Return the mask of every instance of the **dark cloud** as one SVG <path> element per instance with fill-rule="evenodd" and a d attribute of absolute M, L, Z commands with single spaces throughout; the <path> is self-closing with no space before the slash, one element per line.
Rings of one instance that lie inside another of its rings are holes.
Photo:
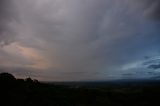
<path fill-rule="evenodd" d="M 8 44 L 13 41 L 14 37 L 15 36 L 14 31 L 11 26 L 11 24 L 15 19 L 16 13 L 15 15 L 15 10 L 13 4 L 13 0 L 1 0 L 0 3 L 0 46 L 3 46 Z"/>
<path fill-rule="evenodd" d="M 148 66 L 148 68 L 153 69 L 160 69 L 160 64 L 158 64 L 154 65 L 156 64 Z"/>
<path fill-rule="evenodd" d="M 160 17 L 160 1 L 158 0 L 157 0 L 152 4 L 154 9 L 153 10 L 151 14 L 151 17 L 155 18 L 153 19 L 158 19 L 159 21 Z"/>
<path fill-rule="evenodd" d="M 155 20 L 159 20 L 160 18 L 160 1 L 158 0 L 142 0 L 138 2 L 141 2 L 145 3 L 145 9 L 146 15 L 150 18 Z"/>

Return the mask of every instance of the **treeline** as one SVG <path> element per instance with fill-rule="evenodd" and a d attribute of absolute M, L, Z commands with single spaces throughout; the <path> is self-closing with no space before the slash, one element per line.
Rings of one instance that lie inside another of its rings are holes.
<path fill-rule="evenodd" d="M 0 73 L 0 83 L 5 85 L 8 84 L 8 85 L 18 83 L 18 82 L 21 83 L 26 83 L 24 82 L 29 83 L 39 83 L 38 80 L 35 79 L 33 80 L 29 77 L 25 79 L 16 79 L 12 74 L 6 73 Z"/>

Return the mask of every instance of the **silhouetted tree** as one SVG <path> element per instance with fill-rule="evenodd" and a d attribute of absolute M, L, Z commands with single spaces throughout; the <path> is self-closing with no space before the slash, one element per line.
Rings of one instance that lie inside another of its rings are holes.
<path fill-rule="evenodd" d="M 35 83 L 39 83 L 39 81 L 35 79 L 32 81 Z"/>
<path fill-rule="evenodd" d="M 1 73 L 0 76 L 0 88 L 1 94 L 0 92 L 1 96 L 4 95 L 3 98 L 8 92 L 12 92 L 13 89 L 16 88 L 16 79 L 12 74 L 6 73 Z"/>
<path fill-rule="evenodd" d="M 34 81 L 29 77 L 25 79 L 26 82 L 31 83 Z"/>
<path fill-rule="evenodd" d="M 6 73 L 1 73 L 0 76 L 0 83 L 3 84 L 7 85 L 11 85 L 15 83 L 16 79 L 12 74 Z"/>
<path fill-rule="evenodd" d="M 6 73 L 1 73 L 0 76 L 0 80 L 6 80 L 7 81 L 12 80 L 16 80 L 16 79 L 12 74 Z"/>

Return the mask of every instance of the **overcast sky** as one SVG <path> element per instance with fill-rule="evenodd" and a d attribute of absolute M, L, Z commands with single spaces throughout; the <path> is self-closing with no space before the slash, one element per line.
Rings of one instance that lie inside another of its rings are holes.
<path fill-rule="evenodd" d="M 9 72 L 19 77 L 31 77 L 39 80 L 52 81 L 82 81 L 105 80 L 119 79 L 151 78 L 160 76 L 160 0 L 0 0 L 0 72 Z"/>

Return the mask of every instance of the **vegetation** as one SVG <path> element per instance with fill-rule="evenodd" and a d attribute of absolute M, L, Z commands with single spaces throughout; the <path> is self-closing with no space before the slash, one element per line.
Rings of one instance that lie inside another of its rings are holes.
<path fill-rule="evenodd" d="M 17 79 L 12 75 L 8 73 L 1 73 L 0 76 L 0 106 L 143 106 L 160 105 L 160 100 L 159 102 L 160 94 L 160 86 L 159 84 L 151 86 L 136 86 L 132 87 L 128 86 L 110 86 L 93 88 L 91 87 L 75 87 L 50 84 L 45 83 L 41 83 L 36 80 L 32 80 L 31 78 L 23 79 Z"/>

